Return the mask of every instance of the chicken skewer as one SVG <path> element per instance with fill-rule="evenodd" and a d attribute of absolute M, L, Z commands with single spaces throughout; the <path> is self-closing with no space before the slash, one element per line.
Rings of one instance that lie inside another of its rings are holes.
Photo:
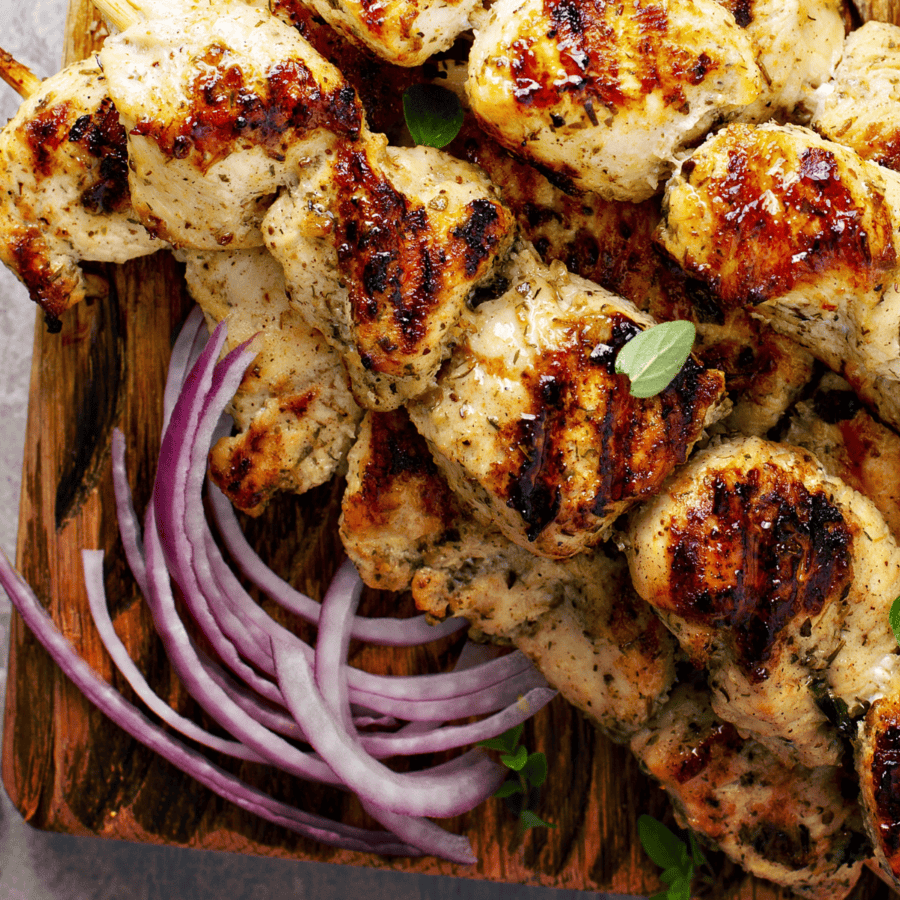
<path fill-rule="evenodd" d="M 0 258 L 28 288 L 30 296 L 43 309 L 49 326 L 58 330 L 60 314 L 85 297 L 105 293 L 105 281 L 82 270 L 80 261 L 119 263 L 158 251 L 165 247 L 138 223 L 130 203 L 127 179 L 126 137 L 106 88 L 102 71 L 91 61 L 75 64 L 43 82 L 5 54 L 2 69 L 6 81 L 22 89 L 28 97 L 0 134 Z"/>

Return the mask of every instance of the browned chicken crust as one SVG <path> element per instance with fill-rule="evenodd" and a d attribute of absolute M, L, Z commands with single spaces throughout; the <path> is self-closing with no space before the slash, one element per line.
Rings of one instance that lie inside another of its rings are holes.
<path fill-rule="evenodd" d="M 895 886 L 900 887 L 900 693 L 891 698 L 878 700 L 868 712 L 860 728 L 857 763 L 861 784 L 861 801 L 866 813 L 866 825 L 879 864 Z"/>
<path fill-rule="evenodd" d="M 848 775 L 835 767 L 787 767 L 759 742 L 741 736 L 734 726 L 714 715 L 707 691 L 682 684 L 674 690 L 668 703 L 631 742 L 631 747 L 649 773 L 658 779 L 672 799 L 679 823 L 713 843 L 752 874 L 775 881 L 806 900 L 839 900 L 849 894 L 861 874 L 861 859 L 868 855 L 859 806 L 852 796 L 853 788 Z"/>
<path fill-rule="evenodd" d="M 662 216 L 659 197 L 636 203 L 603 199 L 597 194 L 569 195 L 552 183 L 549 176 L 514 157 L 475 126 L 469 123 L 452 149 L 481 167 L 500 188 L 503 199 L 516 216 L 522 235 L 530 241 L 545 262 L 562 261 L 567 269 L 627 299 L 658 321 L 691 320 L 697 327 L 696 355 L 706 367 L 723 371 L 733 409 L 717 427 L 744 434 L 764 436 L 778 422 L 812 377 L 813 355 L 742 308 L 723 310 L 708 297 L 708 290 L 665 257 L 653 238 Z"/>
<path fill-rule="evenodd" d="M 409 405 L 413 420 L 428 442 L 453 490 L 474 506 L 482 519 L 498 526 L 510 539 L 536 554 L 563 559 L 604 541 L 613 522 L 625 509 L 656 492 L 669 473 L 683 461 L 717 411 L 723 395 L 724 376 L 690 359 L 668 387 L 653 398 L 637 399 L 629 391 L 627 377 L 615 373 L 615 359 L 623 344 L 652 322 L 627 301 L 565 271 L 561 265 L 545 267 L 530 249 L 522 249 L 503 272 L 504 294 L 481 304 L 461 319 L 463 334 L 438 377 L 436 388 Z"/>
<path fill-rule="evenodd" d="M 659 704 L 674 680 L 674 641 L 649 607 L 636 596 L 629 583 L 625 560 L 608 546 L 566 561 L 544 560 L 513 544 L 493 528 L 480 524 L 450 490 L 432 460 L 427 446 L 402 409 L 388 413 L 372 412 L 363 421 L 359 439 L 350 454 L 347 489 L 342 500 L 341 539 L 365 581 L 372 586 L 400 590 L 410 586 L 417 606 L 437 619 L 459 615 L 469 620 L 471 636 L 514 645 L 531 658 L 551 684 L 613 740 L 626 741 Z"/>

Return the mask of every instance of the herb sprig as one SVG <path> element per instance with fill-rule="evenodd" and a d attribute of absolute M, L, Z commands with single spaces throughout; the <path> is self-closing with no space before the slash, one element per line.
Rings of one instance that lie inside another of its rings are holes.
<path fill-rule="evenodd" d="M 616 373 L 628 375 L 630 382 L 630 394 L 641 399 L 653 396 L 664 390 L 683 367 L 692 349 L 696 334 L 695 326 L 690 321 L 679 320 L 658 324 L 638 333 L 622 347 L 617 356 L 615 366 Z"/>
<path fill-rule="evenodd" d="M 416 144 L 440 148 L 444 147 L 454 139 L 462 127 L 464 115 L 459 99 L 453 91 L 438 85 L 428 84 L 413 84 L 403 93 L 403 108 L 405 120 L 411 136 Z"/>
<path fill-rule="evenodd" d="M 647 814 L 640 816 L 638 820 L 638 830 L 641 843 L 646 853 L 663 871 L 659 878 L 669 887 L 655 895 L 649 900 L 691 900 L 691 887 L 698 869 L 708 864 L 693 833 L 688 834 L 690 846 L 662 823 Z"/>
<path fill-rule="evenodd" d="M 535 827 L 545 827 L 552 828 L 556 826 L 544 821 L 530 808 L 537 803 L 540 787 L 545 782 L 547 775 L 547 763 L 545 755 L 541 752 L 528 752 L 525 746 L 518 743 L 524 726 L 520 723 L 497 737 L 478 742 L 479 747 L 500 751 L 500 762 L 511 770 L 511 774 L 495 793 L 495 797 L 507 800 L 518 816 L 520 827 L 523 831 Z"/>
<path fill-rule="evenodd" d="M 900 596 L 893 601 L 893 602 L 889 612 L 889 623 L 899 644 L 900 642 Z"/>

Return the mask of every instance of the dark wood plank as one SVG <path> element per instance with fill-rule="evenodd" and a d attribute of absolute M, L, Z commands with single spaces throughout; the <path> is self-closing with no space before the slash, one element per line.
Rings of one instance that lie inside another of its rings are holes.
<path fill-rule="evenodd" d="M 480 862 L 469 869 L 433 860 L 389 860 L 322 847 L 238 811 L 141 747 L 88 705 L 59 672 L 16 616 L 13 621 L 3 746 L 3 780 L 14 804 L 36 828 L 148 842 L 480 878 L 503 882 L 646 894 L 660 887 L 636 839 L 636 819 L 641 812 L 670 817 L 663 792 L 642 775 L 628 752 L 609 743 L 564 703 L 556 701 L 527 725 L 526 740 L 553 760 L 539 813 L 558 827 L 519 835 L 514 821 L 495 800 L 447 824 L 470 835 Z M 17 562 L 61 629 L 96 670 L 129 697 L 130 690 L 114 672 L 91 623 L 81 579 L 80 548 L 106 550 L 106 582 L 117 629 L 152 684 L 180 710 L 204 720 L 169 669 L 145 607 L 124 562 L 114 520 L 109 454 L 111 428 L 120 427 L 127 436 L 131 479 L 139 509 L 147 500 L 158 446 L 162 389 L 171 341 L 189 306 L 179 268 L 166 253 L 107 270 L 109 295 L 67 312 L 60 335 L 50 335 L 39 325 L 36 332 Z M 253 538 L 301 590 L 319 596 L 339 556 L 335 526 L 341 485 L 334 483 L 299 499 L 279 500 L 269 515 L 248 525 Z M 307 785 L 264 768 L 220 759 L 220 763 L 286 800 L 352 822 L 367 822 L 357 804 L 338 792 Z M 84 58 L 103 34 L 88 0 L 73 0 L 68 27 L 68 58 Z M 777 900 L 787 894 L 743 876 L 735 866 L 721 863 L 719 883 L 706 892 L 710 897 Z M 366 650 L 365 663 L 389 672 L 444 667 L 452 656 L 452 640 L 444 646 L 399 657 Z M 868 874 L 854 893 L 854 900 L 887 898 L 887 889 Z M 370 591 L 364 600 L 371 611 L 389 612 L 398 598 Z"/>

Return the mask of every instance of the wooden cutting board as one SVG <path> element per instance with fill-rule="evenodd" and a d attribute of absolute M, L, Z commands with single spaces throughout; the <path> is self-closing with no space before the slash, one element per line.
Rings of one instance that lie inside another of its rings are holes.
<path fill-rule="evenodd" d="M 557 700 L 526 726 L 525 743 L 546 753 L 551 768 L 538 813 L 557 827 L 518 835 L 515 821 L 496 800 L 446 824 L 470 836 L 480 862 L 470 868 L 434 860 L 386 859 L 324 847 L 237 810 L 149 752 L 91 707 L 60 673 L 16 615 L 12 625 L 2 764 L 5 788 L 25 819 L 38 828 L 136 841 L 538 885 L 643 894 L 660 889 L 654 867 L 643 854 L 636 833 L 636 817 L 645 812 L 672 821 L 664 793 L 642 774 L 629 752 L 608 742 L 564 703 Z M 134 695 L 112 667 L 91 622 L 81 576 L 80 548 L 106 550 L 106 585 L 117 630 L 154 687 L 182 711 L 201 716 L 171 673 L 145 607 L 125 563 L 116 528 L 109 459 L 111 432 L 117 426 L 127 435 L 129 468 L 138 510 L 147 502 L 157 452 L 164 375 L 172 339 L 190 306 L 178 265 L 165 252 L 127 265 L 103 268 L 109 294 L 66 313 L 61 334 L 48 334 L 40 320 L 36 328 L 17 558 L 17 564 L 65 635 L 100 674 L 130 698 Z M 340 554 L 335 528 L 341 487 L 335 484 L 278 504 L 266 517 L 249 524 L 254 541 L 300 589 L 318 597 Z M 306 784 L 255 765 L 221 759 L 217 762 L 283 799 L 348 822 L 369 824 L 357 804 L 340 793 Z M 364 665 L 388 672 L 436 670 L 447 665 L 454 647 L 450 641 L 436 649 L 398 656 L 395 651 L 365 651 Z M 719 882 L 704 894 L 719 900 L 787 898 L 788 894 L 747 877 L 728 861 L 718 860 Z M 73 0 L 67 28 L 67 58 L 72 61 L 88 56 L 104 33 L 87 0 Z M 879 900 L 893 895 L 869 872 L 852 895 L 855 900 Z M 382 614 L 398 607 L 396 596 L 368 592 L 366 610 Z M 892 0 L 873 12 L 884 18 L 900 5 Z"/>

